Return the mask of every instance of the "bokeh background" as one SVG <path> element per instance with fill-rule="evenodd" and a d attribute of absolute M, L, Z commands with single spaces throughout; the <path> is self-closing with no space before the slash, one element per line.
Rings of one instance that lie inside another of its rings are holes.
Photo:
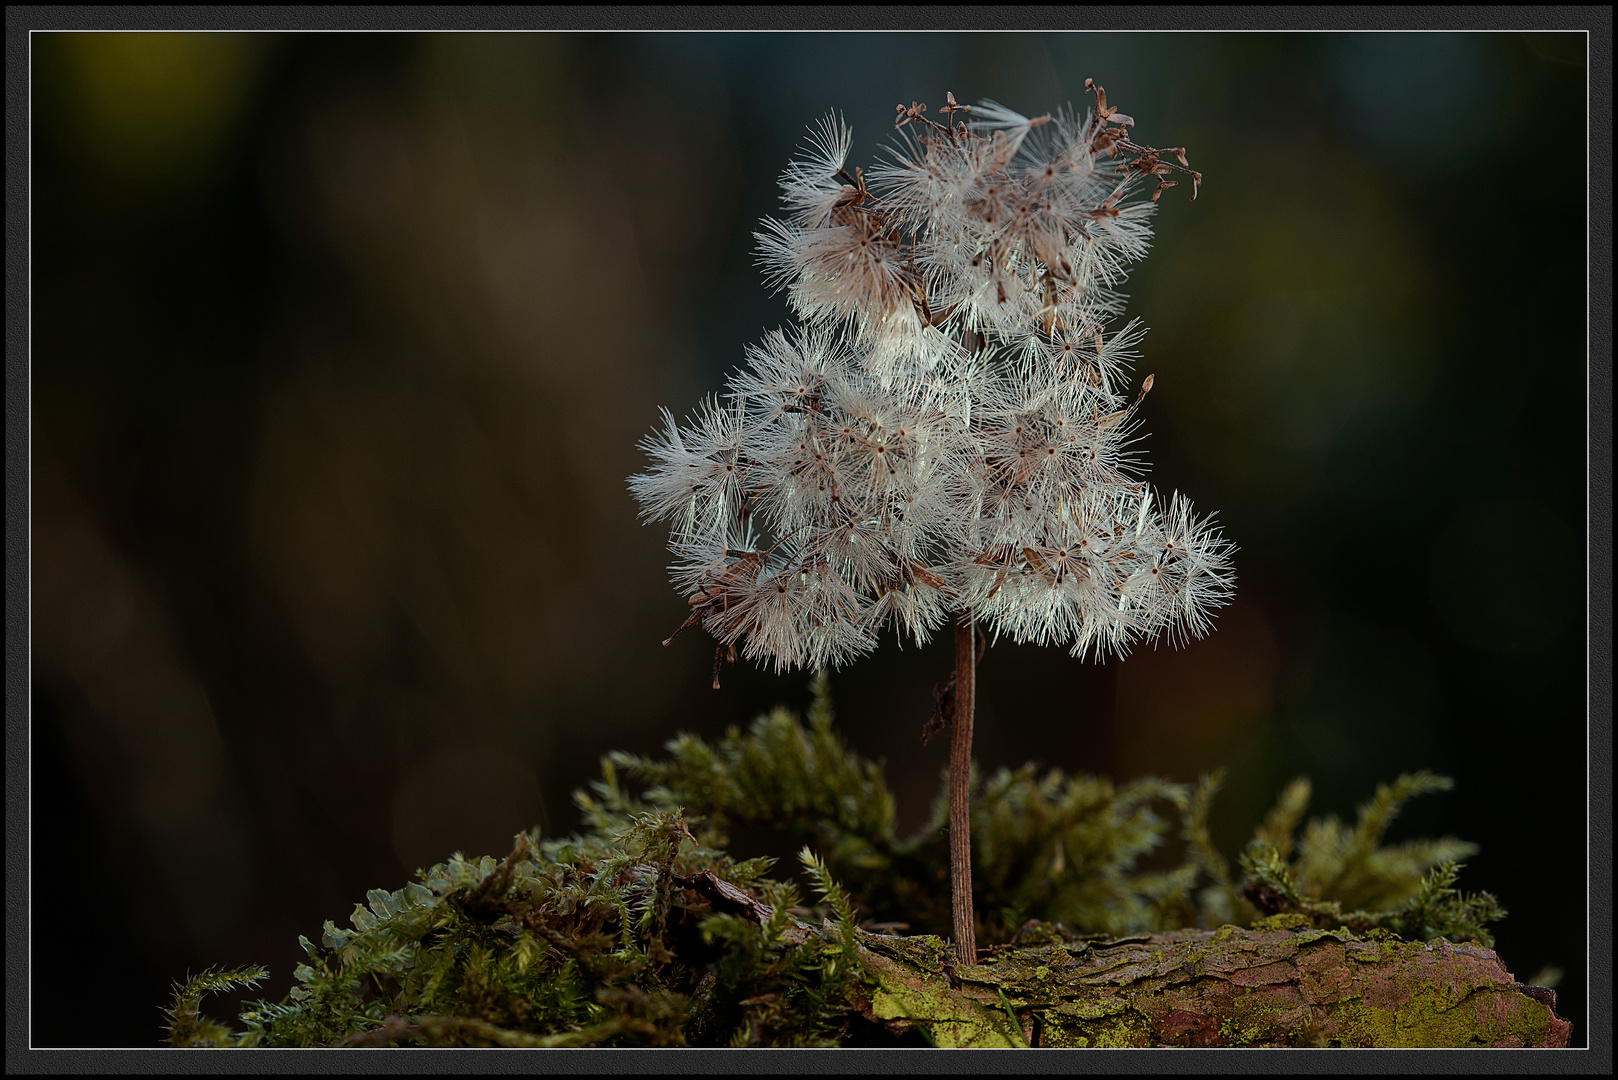
<path fill-rule="evenodd" d="M 1457 790 L 1413 804 L 1394 836 L 1452 832 L 1483 845 L 1461 880 L 1506 902 L 1497 947 L 1520 978 L 1562 967 L 1561 1008 L 1583 1034 L 1585 1001 L 1585 41 L 1583 35 L 317 34 L 35 34 L 32 52 L 32 1016 L 34 1045 L 155 1045 L 171 981 L 210 964 L 269 963 L 271 998 L 290 987 L 297 937 L 452 851 L 502 854 L 518 829 L 573 830 L 571 795 L 609 748 L 651 753 L 680 729 L 712 736 L 777 704 L 802 705 L 806 679 L 736 668 L 716 694 L 700 634 L 658 647 L 686 611 L 666 582 L 663 529 L 640 527 L 625 484 L 661 403 L 683 412 L 740 360 L 743 346 L 788 317 L 753 268 L 751 233 L 806 126 L 833 108 L 856 126 L 855 161 L 873 160 L 899 101 L 992 98 L 1032 114 L 1082 99 L 1086 75 L 1138 121 L 1138 140 L 1185 147 L 1208 180 L 1195 204 L 1184 185 L 1163 197 L 1154 252 L 1132 278 L 1130 311 L 1151 325 L 1141 369 L 1158 377 L 1144 417 L 1153 481 L 1215 510 L 1238 545 L 1239 597 L 1206 641 L 1089 666 L 1056 651 L 996 644 L 982 664 L 977 754 L 988 769 L 1034 759 L 1072 771 L 1185 779 L 1227 765 L 1215 836 L 1232 856 L 1282 784 L 1303 773 L 1316 783 L 1315 811 L 1350 815 L 1380 780 L 1423 766 L 1454 776 Z M 921 650 L 889 644 L 832 680 L 842 730 L 863 753 L 884 758 L 907 828 L 921 823 L 948 755 L 917 737 L 949 660 L 947 638 Z"/>

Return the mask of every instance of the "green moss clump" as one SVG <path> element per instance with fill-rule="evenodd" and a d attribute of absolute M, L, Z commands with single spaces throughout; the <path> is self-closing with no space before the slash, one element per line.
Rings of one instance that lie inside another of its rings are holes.
<path fill-rule="evenodd" d="M 1492 947 L 1488 924 L 1505 918 L 1505 909 L 1490 893 L 1464 894 L 1453 887 L 1463 864 L 1456 860 L 1476 852 L 1476 845 L 1450 837 L 1382 847 L 1382 836 L 1404 803 L 1417 795 L 1450 789 L 1450 780 L 1421 771 L 1380 786 L 1372 799 L 1360 807 L 1357 822 L 1350 829 L 1334 817 L 1309 822 L 1294 852 L 1293 833 L 1308 803 L 1308 781 L 1294 781 L 1240 857 L 1248 878 L 1245 894 L 1252 906 L 1273 918 L 1304 920 L 1318 927 L 1346 926 L 1364 932 L 1378 927 L 1414 940 L 1476 941 Z"/>
<path fill-rule="evenodd" d="M 735 826 L 768 826 L 814 846 L 868 917 L 903 922 L 915 933 L 949 933 L 947 810 L 943 781 L 928 821 L 911 837 L 897 835 L 895 807 L 878 765 L 851 751 L 835 733 L 826 680 L 817 676 L 807 725 L 782 708 L 757 720 L 745 734 L 734 728 L 713 745 L 689 735 L 670 741 L 666 760 L 611 754 L 602 779 L 579 801 L 589 827 L 610 832 L 638 813 L 683 809 L 702 843 L 722 850 Z M 1106 779 L 1027 767 L 973 777 L 972 826 L 975 901 L 979 942 L 1006 942 L 1030 917 L 1061 924 L 1081 933 L 1120 934 L 1175 924 L 1187 914 L 1199 868 L 1187 863 L 1167 872 L 1137 873 L 1137 862 L 1169 840 L 1191 794 L 1184 786 L 1150 778 L 1119 786 Z M 646 788 L 637 796 L 625 789 L 624 779 L 639 781 Z"/>
<path fill-rule="evenodd" d="M 167 1033 L 174 1046 L 428 1045 L 479 1046 L 845 1045 L 868 1038 L 887 1039 L 878 985 L 867 968 L 873 943 L 937 944 L 936 970 L 953 968 L 939 935 L 950 926 L 943 798 L 929 823 L 913 837 L 896 836 L 894 804 L 877 765 L 852 752 L 835 734 L 824 678 L 806 724 L 781 709 L 711 744 L 687 735 L 670 742 L 665 760 L 611 754 L 590 791 L 575 793 L 586 829 L 562 840 L 522 834 L 505 859 L 452 857 L 396 891 L 372 890 L 342 928 L 328 920 L 318 945 L 300 937 L 306 957 L 285 1000 L 248 1005 L 236 1030 L 200 1014 L 204 994 L 264 979 L 264 969 L 205 973 L 177 988 Z M 1242 857 L 1249 879 L 1239 889 L 1205 827 L 1218 776 L 1193 787 L 1149 779 L 1125 785 L 1028 766 L 975 781 L 972 805 L 976 901 L 988 962 L 1015 949 L 1036 986 L 1092 940 L 1221 923 L 1380 928 L 1409 937 L 1488 940 L 1484 924 L 1504 914 L 1490 898 L 1465 897 L 1454 890 L 1455 856 L 1474 849 L 1453 839 L 1382 848 L 1381 836 L 1403 799 L 1448 784 L 1420 773 L 1381 790 L 1351 831 L 1330 820 L 1309 823 L 1294 854 L 1292 838 L 1307 802 L 1307 785 L 1290 787 Z M 790 882 L 768 878 L 772 859 L 732 859 L 726 831 L 740 825 L 770 825 L 807 843 L 800 860 L 822 907 L 820 928 Z M 1177 836 L 1185 840 L 1183 861 L 1167 870 L 1143 872 L 1139 862 Z M 873 920 L 907 924 L 918 936 L 885 938 L 858 929 Z"/>
<path fill-rule="evenodd" d="M 319 946 L 300 938 L 307 960 L 294 971 L 297 984 L 281 1004 L 257 1003 L 243 1011 L 241 1032 L 198 1017 L 194 1004 L 202 994 L 248 977 L 241 972 L 202 976 L 180 988 L 169 1034 L 175 1046 L 441 1045 L 534 1047 L 713 1044 L 835 1045 L 849 1027 L 847 1008 L 831 1008 L 854 973 L 849 950 L 811 935 L 787 913 L 798 901 L 791 887 L 759 878 L 763 863 L 739 863 L 696 845 L 679 812 L 642 814 L 621 832 L 543 843 L 524 833 L 506 859 L 454 857 L 394 893 L 374 889 L 342 928 L 328 921 Z M 847 899 L 839 894 L 827 899 L 850 935 L 854 926 Z M 820 867 L 828 892 L 836 887 Z"/>

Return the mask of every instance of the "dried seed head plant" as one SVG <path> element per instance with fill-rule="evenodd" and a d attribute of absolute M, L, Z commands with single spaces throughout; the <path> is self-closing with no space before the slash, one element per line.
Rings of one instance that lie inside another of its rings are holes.
<path fill-rule="evenodd" d="M 967 813 L 974 674 L 986 634 L 1070 648 L 1076 656 L 1122 655 L 1137 641 L 1201 637 L 1233 592 L 1232 545 L 1181 496 L 1156 497 L 1132 448 L 1150 374 L 1130 397 L 1130 371 L 1143 330 L 1137 322 L 1108 329 L 1123 314 L 1126 268 L 1147 253 L 1153 204 L 1180 174 L 1200 184 L 1182 149 L 1151 149 L 1128 138 L 1134 120 L 1107 105 L 1105 91 L 1086 79 L 1095 107 L 1029 119 L 991 101 L 964 107 L 949 94 L 936 122 L 919 103 L 898 107 L 887 164 L 848 171 L 851 132 L 836 116 L 824 119 L 780 178 L 786 213 L 761 224 L 759 256 L 770 284 L 784 289 L 801 326 L 771 333 L 746 352 L 746 365 L 682 427 L 665 409 L 662 430 L 642 443 L 653 467 L 629 480 L 645 520 L 672 523 L 673 581 L 691 608 L 679 631 L 699 624 L 715 638 L 714 687 L 723 661 L 741 656 L 785 670 L 839 665 L 872 650 L 887 627 L 921 644 L 953 615 L 956 667 L 924 736 L 953 720 L 950 793 L 955 944 L 962 963 L 976 962 Z"/>

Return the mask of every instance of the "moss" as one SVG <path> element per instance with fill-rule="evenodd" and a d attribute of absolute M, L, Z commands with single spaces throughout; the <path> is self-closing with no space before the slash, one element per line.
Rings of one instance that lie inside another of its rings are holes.
<path fill-rule="evenodd" d="M 1260 829 L 1243 895 L 1280 905 L 1266 915 L 1231 899 L 1235 885 L 1206 836 L 1212 778 L 1193 790 L 1149 779 L 1126 785 L 1029 769 L 1001 772 L 975 788 L 973 811 L 978 910 L 1002 913 L 980 929 L 989 954 L 979 966 L 957 971 L 948 943 L 928 930 L 947 923 L 947 858 L 937 819 L 909 840 L 895 835 L 893 804 L 878 767 L 851 752 L 835 734 L 823 680 L 808 726 L 779 711 L 713 744 L 682 736 L 661 762 L 613 754 L 590 791 L 577 794 L 586 829 L 554 841 L 523 833 L 505 859 L 450 857 L 397 890 L 372 889 L 341 927 L 329 921 L 294 973 L 297 984 L 283 1001 L 250 1003 L 235 1029 L 201 1015 L 205 993 L 265 977 L 261 969 L 203 974 L 177 989 L 168 1036 L 178 1046 L 426 1045 L 467 1046 L 830 1045 L 916 1033 L 942 1046 L 1270 1045 L 1316 1038 L 1360 1045 L 1533 1040 L 1555 1035 L 1548 1009 L 1525 1028 L 1521 1003 L 1471 985 L 1398 998 L 1383 971 L 1431 961 L 1488 975 L 1481 951 L 1408 941 L 1499 913 L 1453 891 L 1454 866 L 1420 872 L 1453 842 L 1380 847 L 1382 830 L 1402 799 L 1440 785 L 1434 778 L 1405 779 L 1379 792 L 1354 829 L 1316 821 L 1293 843 L 1308 791 L 1295 784 Z M 737 860 L 725 851 L 730 826 L 767 823 L 812 842 L 799 859 L 823 917 L 803 919 L 795 884 L 770 875 L 770 859 Z M 1188 860 L 1166 871 L 1143 872 L 1136 863 L 1169 840 L 1171 815 L 1179 813 Z M 1342 914 L 1343 903 L 1321 891 L 1322 874 L 1343 885 L 1345 896 L 1396 897 L 1395 908 Z M 923 932 L 903 938 L 859 929 L 863 920 L 903 921 Z M 1218 930 L 1174 930 L 1197 921 Z"/>

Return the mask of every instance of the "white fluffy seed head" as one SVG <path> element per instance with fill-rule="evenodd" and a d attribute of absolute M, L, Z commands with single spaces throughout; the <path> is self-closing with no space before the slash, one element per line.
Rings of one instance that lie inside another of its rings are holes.
<path fill-rule="evenodd" d="M 1125 653 L 1134 642 L 1202 636 L 1232 593 L 1231 545 L 1177 493 L 1164 505 L 1144 482 L 1131 446 L 1145 385 L 1132 400 L 1132 368 L 1144 330 L 1137 321 L 1111 332 L 1128 266 L 1148 250 L 1152 204 L 1134 191 L 1136 180 L 1161 174 L 1160 154 L 1127 141 L 1127 116 L 1065 112 L 1033 119 L 988 101 L 933 122 L 903 108 L 888 163 L 867 173 L 848 168 L 850 130 L 834 115 L 817 126 L 780 179 L 785 213 L 757 233 L 767 280 L 784 289 L 803 326 L 770 333 L 745 352 L 745 365 L 682 426 L 665 410 L 662 429 L 641 443 L 653 465 L 629 482 L 645 519 L 672 523 L 673 579 L 698 622 L 722 645 L 779 670 L 843 663 L 873 649 L 884 631 L 922 643 L 955 612 L 970 612 L 992 632 L 1096 657 Z"/>

